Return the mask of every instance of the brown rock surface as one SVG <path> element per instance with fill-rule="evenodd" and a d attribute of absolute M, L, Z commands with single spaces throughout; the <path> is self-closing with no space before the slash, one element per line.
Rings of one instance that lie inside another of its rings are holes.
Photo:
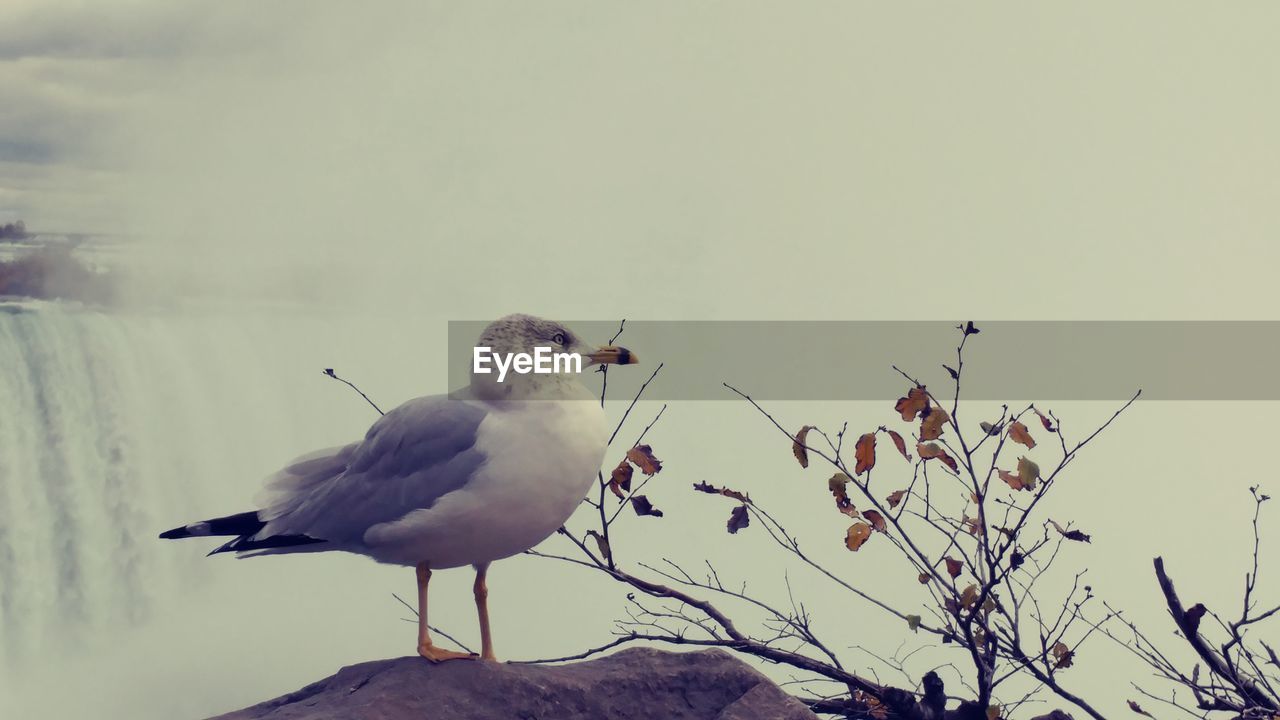
<path fill-rule="evenodd" d="M 816 716 L 761 674 L 721 649 L 676 654 L 651 648 L 630 648 L 606 657 L 564 665 L 521 665 L 459 660 L 435 666 L 415 656 L 347 666 L 334 675 L 288 695 L 210 720 L 646 720 L 812 720 Z"/>

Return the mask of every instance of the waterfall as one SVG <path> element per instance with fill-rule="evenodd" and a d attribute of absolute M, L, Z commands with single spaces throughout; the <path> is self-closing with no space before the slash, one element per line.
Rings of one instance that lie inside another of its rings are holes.
<path fill-rule="evenodd" d="M 219 508 L 242 509 L 217 494 L 229 471 L 263 475 L 270 467 L 261 458 L 288 459 L 254 441 L 255 429 L 270 428 L 289 437 L 287 393 L 249 369 L 260 364 L 257 333 L 228 317 L 196 318 L 102 310 L 58 303 L 0 304 L 0 659 L 30 658 L 70 646 L 75 638 L 126 628 L 145 622 L 156 598 L 199 582 L 200 574 L 188 554 L 155 539 L 158 531 Z"/>
<path fill-rule="evenodd" d="M 250 509 L 263 478 L 299 454 L 360 438 L 377 415 L 349 388 L 323 376 L 321 369 L 334 366 L 384 406 L 444 389 L 443 326 L 411 313 L 374 315 L 338 308 L 245 299 L 166 299 L 163 308 L 94 308 L 73 303 L 0 301 L 0 717 L 200 717 L 266 696 L 336 663 L 395 652 L 405 635 L 391 593 L 412 580 L 402 573 L 342 554 L 240 561 L 226 556 L 203 557 L 219 543 L 206 539 L 161 541 L 156 534 L 179 524 Z M 276 652 L 296 652 L 296 661 L 272 673 L 258 673 L 245 664 L 245 643 L 260 643 Z M 313 645 L 327 618 L 362 618 L 329 651 Z"/>

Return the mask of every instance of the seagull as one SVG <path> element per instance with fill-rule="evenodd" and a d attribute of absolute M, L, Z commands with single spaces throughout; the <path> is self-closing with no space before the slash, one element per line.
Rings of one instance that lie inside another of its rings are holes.
<path fill-rule="evenodd" d="M 519 358 L 518 354 L 573 353 L 581 360 L 553 366 L 551 372 L 499 373 L 473 364 L 469 386 L 452 393 L 411 399 L 378 419 L 360 441 L 303 455 L 269 478 L 257 510 L 192 523 L 159 534 L 165 539 L 220 535 L 233 538 L 209 554 L 234 553 L 239 557 L 338 550 L 367 556 L 380 563 L 415 567 L 418 592 L 418 653 L 432 663 L 477 656 L 435 646 L 428 625 L 428 585 L 433 571 L 470 565 L 475 569 L 474 595 L 482 640 L 480 659 L 495 660 L 488 613 L 486 575 L 491 562 L 526 551 L 556 532 L 580 504 L 601 466 L 608 438 L 604 409 L 580 381 L 581 366 L 636 363 L 636 356 L 621 346 L 588 347 L 563 324 L 523 314 L 505 316 L 487 326 L 475 346 L 497 357 Z"/>

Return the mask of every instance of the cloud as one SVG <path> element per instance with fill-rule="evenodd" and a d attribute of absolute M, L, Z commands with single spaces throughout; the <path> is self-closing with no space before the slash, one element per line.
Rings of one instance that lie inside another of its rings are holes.
<path fill-rule="evenodd" d="M 119 102 L 112 97 L 114 83 L 105 82 L 100 68 L 85 73 L 85 62 L 46 58 L 0 62 L 0 93 L 5 99 L 5 107 L 0 113 L 0 188 L 0 211 L 27 219 L 32 228 L 99 222 L 99 212 L 73 216 L 66 194 L 93 196 L 94 187 L 83 182 L 106 168 L 99 144 L 108 135 L 119 116 Z M 84 203 L 72 204 L 86 210 Z"/>
<path fill-rule="evenodd" d="M 0 156 L 8 159 L 13 162 L 24 163 L 33 163 L 37 164 L 51 162 L 56 153 L 49 143 L 23 141 L 18 141 L 0 138 Z"/>
<path fill-rule="evenodd" d="M 264 46 L 288 19 L 289 12 L 263 13 L 244 3 L 171 3 L 154 0 L 126 2 L 18 1 L 0 9 L 0 141 L 0 214 L 27 218 L 32 227 L 60 227 L 93 230 L 117 216 L 106 197 L 128 152 L 122 144 L 121 131 L 137 120 L 132 110 L 181 79 L 181 67 L 222 57 L 252 57 L 254 48 Z"/>
<path fill-rule="evenodd" d="M 124 58 L 176 58 L 198 53 L 226 53 L 260 40 L 262 31 L 271 29 L 270 23 L 259 22 L 265 15 L 242 12 L 245 4 L 204 2 L 176 3 L 151 1 L 144 2 L 45 2 L 14 6 L 0 22 L 0 60 L 39 58 L 119 59 Z"/>

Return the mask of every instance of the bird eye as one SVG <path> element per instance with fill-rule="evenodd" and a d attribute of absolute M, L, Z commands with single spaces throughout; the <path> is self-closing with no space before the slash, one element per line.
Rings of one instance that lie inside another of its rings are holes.
<path fill-rule="evenodd" d="M 566 336 L 564 333 L 558 333 L 553 336 L 552 340 L 556 343 L 563 346 L 567 346 L 568 344 Z"/>

